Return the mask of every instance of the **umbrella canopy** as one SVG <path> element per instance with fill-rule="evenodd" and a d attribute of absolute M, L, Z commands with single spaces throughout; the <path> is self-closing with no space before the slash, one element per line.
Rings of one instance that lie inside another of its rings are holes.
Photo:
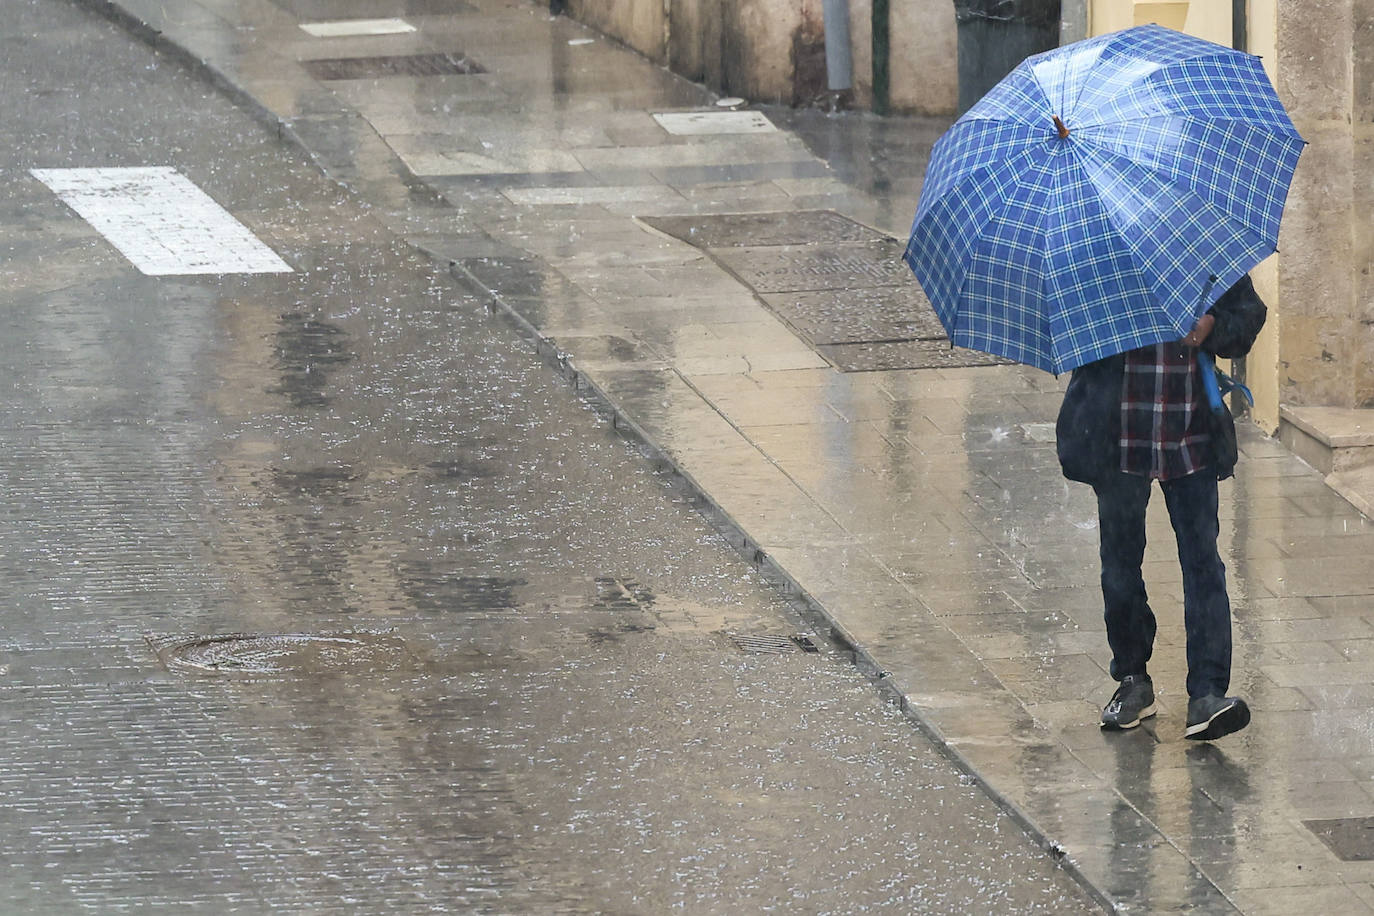
<path fill-rule="evenodd" d="M 953 125 L 934 147 L 905 256 L 954 343 L 1060 373 L 1100 358 L 1188 334 L 1196 320 L 1228 287 L 1276 249 L 1280 216 L 1303 144 L 1257 57 L 1150 24 L 1090 39 L 1028 58 Z"/>

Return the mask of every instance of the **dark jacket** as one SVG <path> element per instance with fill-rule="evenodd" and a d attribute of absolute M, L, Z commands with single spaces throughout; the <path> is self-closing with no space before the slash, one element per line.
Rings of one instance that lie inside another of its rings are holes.
<path fill-rule="evenodd" d="M 1092 484 L 1120 470 L 1120 448 L 1121 393 L 1125 361 L 1124 355 L 1116 355 L 1081 366 L 1073 371 L 1056 424 L 1057 451 L 1063 473 L 1069 479 Z M 1225 292 L 1209 310 L 1216 320 L 1213 329 L 1201 348 L 1221 358 L 1236 358 L 1248 353 L 1265 321 L 1267 310 L 1255 292 L 1250 277 L 1244 276 Z M 1214 443 L 1218 446 L 1215 465 L 1218 480 L 1232 476 L 1236 459 L 1234 424 L 1227 410 L 1215 416 Z"/>

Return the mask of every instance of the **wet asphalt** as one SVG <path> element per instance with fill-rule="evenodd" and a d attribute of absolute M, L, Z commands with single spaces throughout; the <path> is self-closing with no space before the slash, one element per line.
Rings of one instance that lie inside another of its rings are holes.
<path fill-rule="evenodd" d="M 0 591 L 4 594 L 0 652 L 0 820 L 6 839 L 0 893 L 8 911 L 409 912 L 1090 912 L 1095 904 L 984 792 L 892 707 L 801 609 L 745 562 L 699 510 L 692 492 L 623 438 L 479 297 L 396 233 L 398 216 L 363 205 L 199 76 L 94 15 L 60 0 L 13 0 L 0 44 L 0 90 L 14 142 L 0 150 L 0 391 Z M 145 277 L 27 172 L 29 168 L 172 165 L 205 190 L 294 267 L 293 274 Z M 333 645 L 297 652 L 289 640 L 196 666 L 195 639 L 230 634 L 335 636 Z M 728 635 L 813 636 L 820 652 L 746 653 Z M 455 216 L 418 190 L 403 200 L 410 228 Z"/>

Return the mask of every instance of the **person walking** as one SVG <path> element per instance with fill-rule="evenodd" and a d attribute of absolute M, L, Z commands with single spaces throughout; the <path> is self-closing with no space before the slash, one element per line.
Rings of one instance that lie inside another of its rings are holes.
<path fill-rule="evenodd" d="M 1098 504 L 1102 588 L 1107 639 L 1112 655 L 1109 672 L 1119 685 L 1100 716 L 1103 729 L 1131 729 L 1156 713 L 1155 695 L 1148 669 L 1157 627 L 1141 573 L 1146 540 L 1145 516 L 1153 482 L 1158 480 L 1175 534 L 1184 587 L 1188 705 L 1185 738 L 1210 741 L 1246 727 L 1251 713 L 1243 699 L 1228 694 L 1231 670 L 1231 613 L 1223 563 L 1218 552 L 1218 481 L 1231 476 L 1237 460 L 1234 424 L 1227 410 L 1212 411 L 1205 394 L 1203 370 L 1197 357 L 1199 348 L 1215 356 L 1234 358 L 1247 354 L 1265 321 L 1266 310 L 1247 275 L 1231 286 L 1181 340 L 1142 347 L 1084 365 L 1074 370 L 1056 422 L 1057 452 L 1066 478 L 1093 486 Z"/>

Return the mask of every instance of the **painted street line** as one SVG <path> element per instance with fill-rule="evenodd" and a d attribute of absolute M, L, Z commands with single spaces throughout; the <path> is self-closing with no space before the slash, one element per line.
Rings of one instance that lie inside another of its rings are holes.
<path fill-rule="evenodd" d="M 299 27 L 314 37 L 342 37 L 399 34 L 417 31 L 416 27 L 399 18 L 387 18 L 385 19 L 366 19 L 338 20 L 303 23 Z"/>
<path fill-rule="evenodd" d="M 703 112 L 674 112 L 653 114 L 654 119 L 669 133 L 677 135 L 708 135 L 774 132 L 778 129 L 764 114 L 753 111 L 707 111 Z"/>
<path fill-rule="evenodd" d="M 31 169 L 31 174 L 57 194 L 70 207 L 96 229 L 138 269 L 147 275 L 176 275 L 292 272 L 292 268 L 195 184 L 171 168 L 160 167 L 127 168 Z"/>

